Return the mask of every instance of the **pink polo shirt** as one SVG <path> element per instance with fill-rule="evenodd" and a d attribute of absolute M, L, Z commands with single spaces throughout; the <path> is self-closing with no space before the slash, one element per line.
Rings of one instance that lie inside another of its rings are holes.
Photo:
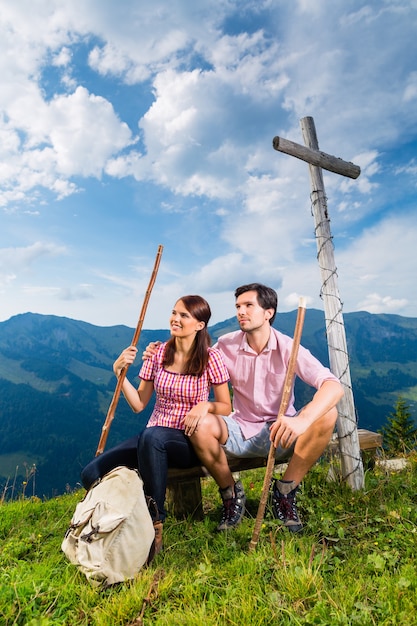
<path fill-rule="evenodd" d="M 270 422 L 277 418 L 282 396 L 283 388 L 293 340 L 272 327 L 267 347 L 258 355 L 249 345 L 246 339 L 246 334 L 241 330 L 221 336 L 215 346 L 221 353 L 229 374 L 233 389 L 233 397 L 234 417 L 240 425 L 244 437 L 248 439 L 257 434 L 262 428 L 265 422 Z M 297 359 L 296 374 L 309 385 L 317 389 L 327 380 L 338 381 L 328 368 L 324 367 L 308 350 L 300 345 Z M 294 415 L 296 411 L 294 404 L 294 384 L 286 415 Z"/>

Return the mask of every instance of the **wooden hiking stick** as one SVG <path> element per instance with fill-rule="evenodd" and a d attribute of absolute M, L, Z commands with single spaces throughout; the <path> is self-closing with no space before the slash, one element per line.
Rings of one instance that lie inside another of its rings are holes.
<path fill-rule="evenodd" d="M 292 347 L 287 369 L 279 411 L 277 416 L 277 420 L 284 416 L 288 407 L 295 373 L 298 351 L 300 343 L 306 309 L 305 298 L 301 297 L 299 303 Z M 265 476 L 259 505 L 252 536 L 249 546 L 249 551 L 253 551 L 257 545 L 265 511 L 268 494 L 274 466 L 275 462 L 275 454 L 276 450 L 272 441 L 271 443 L 267 463 Z"/>
<path fill-rule="evenodd" d="M 128 365 L 123 368 L 117 382 L 116 389 L 115 389 L 102 430 L 101 435 L 95 457 L 100 455 L 104 450 L 106 444 L 109 431 L 112 422 L 114 418 L 116 408 L 120 395 L 123 383 L 129 366 Z M 137 325 L 131 344 L 132 346 L 136 346 L 139 339 L 148 303 L 150 298 L 151 292 L 155 282 L 162 254 L 163 246 L 159 245 L 151 278 L 147 289 Z"/>

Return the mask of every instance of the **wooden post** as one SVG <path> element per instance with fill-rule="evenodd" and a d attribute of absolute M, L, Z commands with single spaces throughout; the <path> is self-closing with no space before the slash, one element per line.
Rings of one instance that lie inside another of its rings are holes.
<path fill-rule="evenodd" d="M 304 117 L 300 122 L 304 141 L 307 147 L 300 146 L 299 154 L 294 154 L 294 142 L 283 143 L 280 138 L 275 138 L 273 144 L 276 149 L 285 152 L 288 147 L 289 153 L 308 162 L 310 174 L 312 210 L 315 222 L 315 230 L 319 263 L 322 281 L 321 296 L 324 302 L 327 338 L 331 370 L 339 379 L 344 388 L 344 397 L 338 402 L 338 416 L 337 427 L 343 478 L 355 491 L 364 487 L 364 474 L 359 442 L 346 339 L 341 300 L 339 295 L 333 245 L 322 172 L 322 168 L 353 178 L 359 175 L 360 169 L 352 164 L 320 152 L 313 117 Z M 315 155 L 312 159 L 310 152 Z"/>

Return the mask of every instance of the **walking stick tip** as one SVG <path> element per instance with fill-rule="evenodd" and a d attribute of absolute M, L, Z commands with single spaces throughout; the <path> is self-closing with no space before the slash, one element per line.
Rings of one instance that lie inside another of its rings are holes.
<path fill-rule="evenodd" d="M 257 541 L 254 541 L 252 538 L 249 545 L 249 552 L 253 552 L 255 549 L 257 545 Z"/>

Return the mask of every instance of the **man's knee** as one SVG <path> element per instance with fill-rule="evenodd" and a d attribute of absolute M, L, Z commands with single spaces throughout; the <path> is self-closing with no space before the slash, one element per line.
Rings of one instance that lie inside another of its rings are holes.
<path fill-rule="evenodd" d="M 337 407 L 334 407 L 324 415 L 325 422 L 327 423 L 327 426 L 333 430 L 336 424 L 336 423 L 338 416 L 338 412 Z"/>
<path fill-rule="evenodd" d="M 313 437 L 321 437 L 325 436 L 330 438 L 333 431 L 337 420 L 338 414 L 337 408 L 333 406 L 333 408 L 319 418 L 312 424 L 310 428 L 307 432 L 310 432 L 310 436 L 313 435 Z"/>

